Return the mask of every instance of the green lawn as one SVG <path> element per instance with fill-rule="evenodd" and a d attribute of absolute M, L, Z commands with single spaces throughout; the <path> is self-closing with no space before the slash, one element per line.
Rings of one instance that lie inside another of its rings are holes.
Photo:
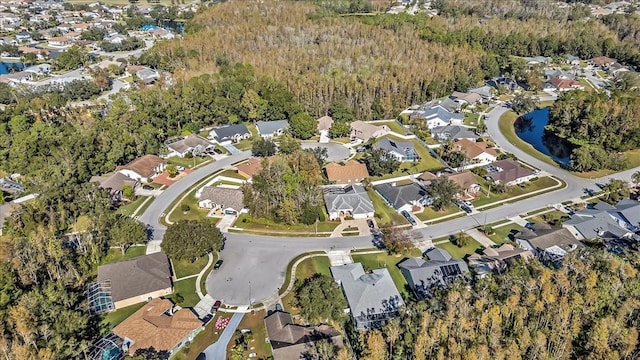
<path fill-rule="evenodd" d="M 301 232 L 316 233 L 316 225 L 294 224 L 293 225 L 281 224 L 276 223 L 267 219 L 258 218 L 254 218 L 247 214 L 241 214 L 233 225 L 238 228 L 253 230 L 281 232 Z M 332 232 L 340 223 L 339 221 L 326 221 L 317 223 L 317 232 Z"/>
<path fill-rule="evenodd" d="M 174 282 L 174 292 L 171 296 L 167 296 L 167 298 L 171 298 L 174 302 L 183 307 L 192 307 L 196 305 L 200 300 L 196 292 L 196 277 Z M 179 296 L 182 297 L 182 300 L 179 299 Z"/>
<path fill-rule="evenodd" d="M 215 148 L 223 154 L 228 155 L 232 154 L 226 149 L 226 148 L 218 144 L 215 144 Z"/>
<path fill-rule="evenodd" d="M 219 258 L 217 253 L 214 253 L 213 256 L 212 265 L 206 270 L 201 278 L 200 285 L 200 287 L 204 295 L 207 295 L 206 282 L 209 275 L 213 270 L 213 265 Z"/>
<path fill-rule="evenodd" d="M 136 209 L 147 199 L 150 197 L 144 196 L 138 196 L 134 201 L 126 205 L 122 206 L 118 208 L 117 213 L 121 214 L 125 216 L 131 216 Z M 149 205 L 151 202 L 150 200 L 149 202 L 145 207 Z"/>
<path fill-rule="evenodd" d="M 193 360 L 197 359 L 198 355 L 209 346 L 218 340 L 223 330 L 215 330 L 215 323 L 218 317 L 229 317 L 230 315 L 226 313 L 218 312 L 207 324 L 204 330 L 197 335 L 188 347 L 183 347 L 178 353 L 171 357 L 172 360 Z"/>
<path fill-rule="evenodd" d="M 463 124 L 469 126 L 476 126 L 478 125 L 479 115 L 480 114 L 468 113 L 464 113 L 464 117 Z"/>
<path fill-rule="evenodd" d="M 170 219 L 172 222 L 176 222 L 184 220 L 197 220 L 210 219 L 217 222 L 219 220 L 217 219 L 207 217 L 208 212 L 209 214 L 209 209 L 199 209 L 198 201 L 195 196 L 195 190 L 190 192 L 188 196 L 184 198 L 176 208 L 170 214 Z M 183 211 L 181 207 L 185 204 L 189 206 L 189 211 Z"/>
<path fill-rule="evenodd" d="M 112 329 L 141 308 L 147 303 L 145 302 L 141 302 L 136 304 L 116 310 L 112 312 L 105 314 L 101 322 L 104 327 L 110 330 Z"/>
<path fill-rule="evenodd" d="M 561 223 L 569 219 L 569 215 L 561 211 L 556 210 L 552 210 L 552 211 L 541 214 L 536 215 L 530 218 L 527 218 L 527 221 L 532 222 L 546 222 L 550 223 L 557 222 Z"/>
<path fill-rule="evenodd" d="M 252 148 L 252 142 L 251 138 L 249 139 L 242 140 L 239 142 L 234 144 L 234 148 L 235 146 L 237 149 L 242 151 L 249 150 Z"/>
<path fill-rule="evenodd" d="M 222 172 L 217 175 L 236 179 L 244 181 L 246 181 L 246 178 L 241 175 L 235 170 L 226 170 Z M 240 183 L 236 183 L 236 185 L 240 185 Z"/>
<path fill-rule="evenodd" d="M 205 156 L 199 157 L 196 156 L 190 159 L 185 157 L 181 158 L 177 156 L 173 156 L 167 160 L 168 164 L 172 164 L 177 166 L 181 166 L 185 168 L 192 168 L 196 166 L 205 163 L 213 161 L 209 156 Z"/>
<path fill-rule="evenodd" d="M 257 359 L 268 359 L 271 355 L 271 347 L 267 340 L 266 326 L 265 328 L 264 318 L 266 314 L 264 310 L 258 311 L 252 314 L 250 313 L 245 314 L 237 329 L 250 329 L 252 335 L 247 346 L 249 348 L 245 353 L 245 357 L 250 353 L 255 353 Z M 237 339 L 239 335 L 239 331 L 237 331 L 229 342 L 227 349 L 227 354 L 231 354 Z"/>
<path fill-rule="evenodd" d="M 374 216 L 376 219 L 378 226 L 393 225 L 401 225 L 408 224 L 408 221 L 401 215 L 397 213 L 394 209 L 387 205 L 384 199 L 376 193 L 373 189 L 367 190 L 368 195 L 372 202 L 374 206 Z"/>
<path fill-rule="evenodd" d="M 459 247 L 455 244 L 451 242 L 436 245 L 436 246 L 449 252 L 452 257 L 458 259 L 463 259 L 467 255 L 474 254 L 477 250 L 482 248 L 481 244 L 474 240 L 475 239 L 470 239 L 468 245 L 463 247 Z"/>
<path fill-rule="evenodd" d="M 397 133 L 401 135 L 407 135 L 408 131 L 401 125 L 397 122 L 395 121 L 389 121 L 387 122 L 383 122 L 375 123 L 373 124 L 379 126 L 386 125 L 390 130 L 391 131 Z"/>
<path fill-rule="evenodd" d="M 510 224 L 499 227 L 493 227 L 494 234 L 488 236 L 491 240 L 497 244 L 501 244 L 512 241 L 508 236 L 514 233 L 523 229 L 523 227 L 515 223 Z"/>
<path fill-rule="evenodd" d="M 482 187 L 482 194 L 472 201 L 476 207 L 499 201 L 508 199 L 517 196 L 528 194 L 532 192 L 552 187 L 557 185 L 557 181 L 549 177 L 541 177 L 527 183 L 510 186 L 508 187 L 506 192 L 502 193 L 491 192 L 489 197 L 487 197 L 488 187 L 483 180 L 478 180 Z"/>
<path fill-rule="evenodd" d="M 311 277 L 316 274 L 320 274 L 332 277 L 329 268 L 331 266 L 328 256 L 315 256 L 304 260 L 297 265 L 296 272 L 295 281 L 302 281 Z M 290 291 L 282 300 L 284 309 L 294 315 L 299 313 L 299 310 L 294 307 L 292 303 L 294 296 L 294 291 Z"/>
<path fill-rule="evenodd" d="M 373 177 L 371 180 L 373 181 L 414 174 L 440 169 L 444 167 L 440 162 L 431 156 L 430 152 L 415 139 L 409 140 L 404 140 L 390 135 L 385 136 L 393 141 L 404 142 L 408 141 L 412 142 L 420 159 L 421 160 L 413 162 L 411 161 L 401 163 L 399 169 L 392 173 L 377 177 Z"/>
<path fill-rule="evenodd" d="M 343 137 L 339 138 L 333 138 L 332 137 L 331 142 L 335 142 L 343 144 L 347 144 L 351 142 L 351 139 L 348 137 Z"/>
<path fill-rule="evenodd" d="M 103 265 L 117 262 L 137 257 L 145 255 L 146 251 L 146 246 L 132 246 L 126 251 L 123 256 L 120 249 L 109 249 L 106 255 L 102 261 Z"/>
<path fill-rule="evenodd" d="M 380 253 L 370 254 L 358 254 L 352 256 L 354 262 L 362 264 L 365 270 L 369 270 L 383 268 L 387 268 L 398 290 L 404 299 L 408 299 L 410 294 L 407 282 L 400 270 L 396 265 L 404 259 L 404 256 L 397 256 L 389 255 L 385 252 Z"/>
<path fill-rule="evenodd" d="M 432 207 L 425 207 L 424 211 L 420 213 L 414 214 L 416 217 L 422 221 L 426 221 L 460 212 L 461 212 L 460 208 L 454 205 L 451 206 L 441 211 L 437 211 Z"/>
<path fill-rule="evenodd" d="M 194 263 L 187 260 L 172 261 L 175 274 L 176 278 L 181 278 L 187 276 L 196 274 L 200 272 L 208 262 L 208 256 L 204 256 L 197 259 Z"/>

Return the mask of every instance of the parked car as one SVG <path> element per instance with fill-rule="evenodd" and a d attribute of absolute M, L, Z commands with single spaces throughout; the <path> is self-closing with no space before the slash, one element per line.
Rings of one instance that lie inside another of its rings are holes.
<path fill-rule="evenodd" d="M 222 265 L 223 261 L 222 259 L 218 260 L 214 265 L 214 270 L 215 270 L 219 269 Z"/>
<path fill-rule="evenodd" d="M 183 171 L 186 169 L 182 166 L 176 166 L 176 170 L 179 171 Z"/>
<path fill-rule="evenodd" d="M 404 209 L 401 213 L 401 215 L 402 215 L 409 221 L 412 226 L 416 226 L 417 224 L 417 223 L 413 217 L 405 210 Z"/>
<path fill-rule="evenodd" d="M 275 306 L 275 310 L 278 311 L 283 311 L 283 308 L 281 304 L 280 303 L 276 303 Z"/>
<path fill-rule="evenodd" d="M 220 300 L 216 300 L 213 305 L 210 312 L 212 313 L 212 314 L 217 312 L 221 305 L 221 301 Z"/>
<path fill-rule="evenodd" d="M 145 190 L 147 190 L 151 191 L 155 189 L 155 188 L 149 185 L 144 185 L 141 187 Z"/>
<path fill-rule="evenodd" d="M 375 224 L 374 223 L 371 219 L 367 219 L 367 223 L 370 229 L 374 229 L 375 228 Z"/>
<path fill-rule="evenodd" d="M 474 208 L 474 206 L 471 202 L 467 201 L 462 202 L 469 208 L 472 209 Z"/>

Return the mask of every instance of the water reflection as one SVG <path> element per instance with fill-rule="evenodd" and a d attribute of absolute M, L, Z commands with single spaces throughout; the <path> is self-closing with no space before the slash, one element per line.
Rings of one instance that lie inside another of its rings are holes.
<path fill-rule="evenodd" d="M 555 161 L 564 165 L 569 165 L 569 157 L 573 148 L 571 144 L 544 128 L 549 123 L 549 108 L 542 109 L 537 109 L 517 119 L 514 125 L 517 136 L 526 142 L 530 144 L 537 150 L 549 156 Z"/>

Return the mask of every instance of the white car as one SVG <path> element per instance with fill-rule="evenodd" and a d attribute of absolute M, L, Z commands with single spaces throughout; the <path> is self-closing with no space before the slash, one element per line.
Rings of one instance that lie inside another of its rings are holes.
<path fill-rule="evenodd" d="M 176 166 L 176 170 L 180 171 L 184 171 L 186 169 L 182 166 Z"/>

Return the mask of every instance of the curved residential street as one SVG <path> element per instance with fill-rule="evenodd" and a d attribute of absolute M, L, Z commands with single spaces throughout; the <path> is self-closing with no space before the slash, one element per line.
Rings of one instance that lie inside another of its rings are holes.
<path fill-rule="evenodd" d="M 214 298 L 223 300 L 227 305 L 243 305 L 254 304 L 274 297 L 284 282 L 285 271 L 289 262 L 299 254 L 316 250 L 342 250 L 373 247 L 371 236 L 328 238 L 269 237 L 235 233 L 228 233 L 225 249 L 220 255 L 224 262 L 221 268 L 212 272 L 207 279 L 206 284 L 207 292 Z M 575 200 L 589 191 L 598 189 L 594 180 L 581 178 L 565 170 L 539 160 L 514 146 L 499 131 L 498 120 L 508 109 L 504 107 L 496 107 L 487 114 L 486 121 L 488 132 L 502 149 L 515 155 L 523 161 L 563 180 L 567 183 L 567 187 L 537 196 L 476 213 L 476 214 L 412 230 L 415 240 L 423 250 L 432 246 L 431 240 L 486 224 L 502 220 L 555 204 L 570 200 Z M 168 188 L 156 198 L 138 219 L 153 228 L 154 238 L 149 244 L 147 253 L 160 252 L 160 244 L 166 227 L 158 222 L 171 203 L 191 186 L 212 173 L 250 157 L 250 152 L 244 152 L 217 161 L 196 170 Z M 597 180 L 602 184 L 612 177 L 628 180 L 637 169 L 632 169 Z"/>

